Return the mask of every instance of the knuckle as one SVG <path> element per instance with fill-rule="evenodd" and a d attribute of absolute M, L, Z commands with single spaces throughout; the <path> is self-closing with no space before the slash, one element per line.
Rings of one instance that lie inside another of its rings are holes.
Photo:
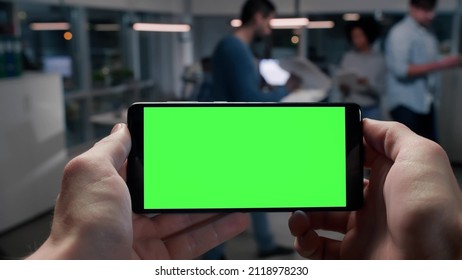
<path fill-rule="evenodd" d="M 102 164 L 100 159 L 84 154 L 78 156 L 73 159 L 65 166 L 63 174 L 63 186 L 71 185 L 76 184 L 84 184 L 84 182 L 89 182 L 96 179 L 108 173 L 104 171 L 104 164 Z"/>
<path fill-rule="evenodd" d="M 85 156 L 81 155 L 74 158 L 65 166 L 64 171 L 64 178 L 68 178 L 70 177 L 72 178 L 83 173 L 87 173 L 87 170 L 88 172 L 90 168 L 89 166 L 89 162 Z"/>
<path fill-rule="evenodd" d="M 445 158 L 448 156 L 447 155 L 444 149 L 438 144 L 432 141 L 426 139 L 422 139 L 422 146 L 425 146 L 426 151 L 430 157 L 437 158 Z"/>

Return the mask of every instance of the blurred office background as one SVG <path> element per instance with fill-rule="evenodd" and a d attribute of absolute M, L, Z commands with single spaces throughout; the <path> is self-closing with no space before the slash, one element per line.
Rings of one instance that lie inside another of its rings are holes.
<path fill-rule="evenodd" d="M 5 258 L 19 258 L 39 244 L 47 232 L 50 214 L 60 183 L 62 168 L 69 158 L 84 150 L 109 132 L 113 124 L 124 120 L 126 108 L 135 101 L 152 101 L 185 100 L 201 78 L 200 59 L 212 55 L 215 46 L 222 37 L 232 32 L 231 21 L 238 17 L 243 0 L 18 0 L 4 1 L 0 2 L 0 131 L 0 254 Z M 263 58 L 284 58 L 302 56 L 313 62 L 327 75 L 332 75 L 350 45 L 345 35 L 345 28 L 348 23 L 366 16 L 373 17 L 381 24 L 383 31 L 375 47 L 381 49 L 388 30 L 407 14 L 408 0 L 273 0 L 278 9 L 278 17 L 307 17 L 311 22 L 304 28 L 274 30 L 272 37 L 262 46 L 255 46 L 256 53 Z M 455 69 L 442 72 L 442 86 L 439 94 L 439 130 L 441 142 L 458 171 L 462 160 L 462 116 L 457 104 L 462 104 L 461 84 L 462 70 Z M 437 17 L 433 25 L 439 44 L 441 54 L 460 53 L 462 0 L 440 0 Z M 136 31 L 137 23 L 169 24 L 167 30 Z M 37 234 L 27 228 L 45 214 Z M 279 239 L 291 240 L 288 232 L 278 234 Z M 278 214 L 271 216 L 279 219 L 285 215 Z M 248 258 L 244 255 L 233 255 L 237 258 Z M 272 224 L 282 224 L 278 220 Z"/>

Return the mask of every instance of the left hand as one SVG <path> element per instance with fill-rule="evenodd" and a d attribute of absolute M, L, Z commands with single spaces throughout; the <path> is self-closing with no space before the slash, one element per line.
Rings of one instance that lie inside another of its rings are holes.
<path fill-rule="evenodd" d="M 246 229 L 249 218 L 244 214 L 163 214 L 150 218 L 132 213 L 130 196 L 125 182 L 126 160 L 131 148 L 131 141 L 129 131 L 125 125 L 120 124 L 115 127 L 110 135 L 96 144 L 92 149 L 72 160 L 65 168 L 61 191 L 58 197 L 50 236 L 38 250 L 28 258 L 33 259 L 191 259 L 199 256 L 219 244 L 237 235 Z"/>

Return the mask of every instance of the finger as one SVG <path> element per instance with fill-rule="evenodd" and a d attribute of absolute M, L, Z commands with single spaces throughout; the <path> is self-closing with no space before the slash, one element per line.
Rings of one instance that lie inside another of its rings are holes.
<path fill-rule="evenodd" d="M 375 164 L 375 167 L 389 168 L 391 164 L 398 162 L 406 162 L 423 163 L 434 162 L 441 160 L 439 166 L 444 166 L 445 170 L 449 164 L 446 152 L 439 145 L 434 142 L 416 134 L 403 125 L 395 122 L 383 122 L 366 119 L 363 126 L 364 132 L 364 139 L 366 143 L 366 166 L 371 166 Z M 375 149 L 376 154 L 373 153 Z"/>
<path fill-rule="evenodd" d="M 150 219 L 142 215 L 134 215 L 133 219 L 135 247 L 142 258 L 150 259 L 154 258 L 165 258 L 168 253 L 164 245 L 164 241 L 186 233 L 188 230 L 191 231 L 204 225 L 212 222 L 224 215 L 221 214 L 162 214 L 153 217 Z M 158 252 L 160 247 L 164 248 L 164 252 Z M 156 257 L 152 252 L 156 252 L 160 255 Z"/>
<path fill-rule="evenodd" d="M 291 216 L 288 223 L 291 234 L 296 237 L 301 236 L 310 230 L 310 222 L 308 218 L 306 213 L 301 211 L 295 211 Z"/>
<path fill-rule="evenodd" d="M 370 148 L 374 149 L 374 150 L 392 160 L 395 161 L 400 153 L 400 151 L 405 151 L 409 149 L 409 147 L 419 147 L 419 141 L 424 140 L 405 126 L 396 122 L 385 122 L 368 119 L 363 120 L 364 139 L 369 147 L 369 153 L 371 152 Z M 367 156 L 365 161 L 369 160 L 369 164 L 372 157 L 369 154 L 369 159 Z"/>
<path fill-rule="evenodd" d="M 296 251 L 303 257 L 310 259 L 339 259 L 340 255 L 341 241 L 338 241 L 319 236 L 315 231 L 311 230 L 301 236 L 296 238 L 294 246 Z"/>
<path fill-rule="evenodd" d="M 368 179 L 363 179 L 363 188 L 365 189 L 369 186 L 370 182 L 370 180 Z"/>
<path fill-rule="evenodd" d="M 136 239 L 150 239 L 154 236 L 161 239 L 165 239 L 171 236 L 179 233 L 190 228 L 195 225 L 214 219 L 221 215 L 216 213 L 203 213 L 199 214 L 163 214 L 155 216 L 148 220 L 145 216 L 134 215 L 134 233 Z"/>
<path fill-rule="evenodd" d="M 111 180 L 115 180 L 119 179 L 113 176 L 120 170 L 127 157 L 131 147 L 131 141 L 129 132 L 125 124 L 121 124 L 115 126 L 111 134 L 97 143 L 89 150 L 70 161 L 65 167 L 62 185 L 64 187 L 76 185 L 81 186 L 91 185 L 104 179 L 110 178 Z"/>
<path fill-rule="evenodd" d="M 371 168 L 376 159 L 380 157 L 381 155 L 364 140 L 363 142 L 364 150 L 364 167 L 367 168 Z"/>
<path fill-rule="evenodd" d="M 320 229 L 324 230 L 337 232 L 345 234 L 347 232 L 350 212 L 317 212 L 305 213 L 300 211 L 296 211 L 292 216 L 289 221 L 289 226 L 291 233 L 295 236 L 300 236 L 309 231 L 310 230 L 316 230 Z"/>
<path fill-rule="evenodd" d="M 84 154 L 98 159 L 106 159 L 110 161 L 116 170 L 120 170 L 122 166 L 127 158 L 131 148 L 131 141 L 130 134 L 126 125 L 124 124 L 117 124 L 113 129 L 110 135 L 100 141 L 94 145 L 94 147 Z"/>
<path fill-rule="evenodd" d="M 192 259 L 201 255 L 220 244 L 230 239 L 243 232 L 248 227 L 249 221 L 248 215 L 241 213 L 236 213 L 223 216 L 204 224 L 189 231 L 186 231 L 181 234 L 173 236 L 164 241 L 172 259 Z"/>
<path fill-rule="evenodd" d="M 199 214 L 163 214 L 156 216 L 152 218 L 150 224 L 146 224 L 146 228 L 137 230 L 140 233 L 139 238 L 150 238 L 154 236 L 161 239 L 166 239 L 172 236 L 180 233 L 196 225 L 218 218 L 222 214 L 212 213 Z M 155 229 L 155 232 L 151 231 Z"/>

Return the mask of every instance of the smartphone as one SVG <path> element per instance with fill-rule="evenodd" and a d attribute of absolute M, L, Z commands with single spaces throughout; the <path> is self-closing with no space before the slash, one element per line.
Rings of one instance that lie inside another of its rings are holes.
<path fill-rule="evenodd" d="M 189 212 L 231 212 L 317 210 L 355 210 L 361 207 L 363 199 L 363 144 L 361 113 L 360 106 L 353 104 L 273 103 L 135 103 L 128 109 L 128 125 L 132 140 L 132 148 L 128 158 L 127 183 L 131 195 L 133 211 L 137 213 Z"/>

